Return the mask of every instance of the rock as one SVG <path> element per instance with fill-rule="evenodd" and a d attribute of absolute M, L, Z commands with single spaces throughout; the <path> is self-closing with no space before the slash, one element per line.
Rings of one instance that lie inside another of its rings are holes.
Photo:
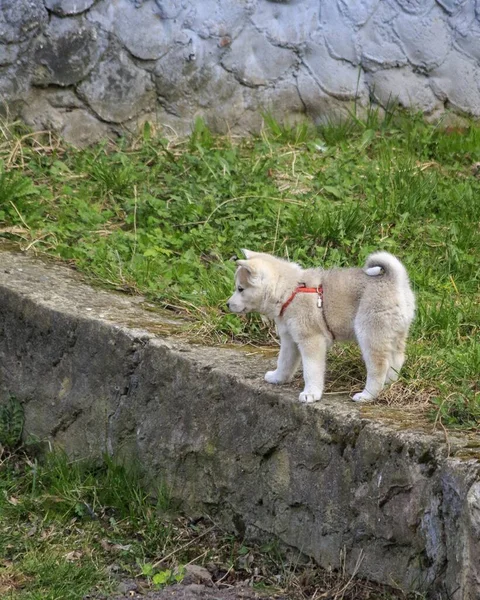
<path fill-rule="evenodd" d="M 215 0 L 204 0 L 201 2 L 197 2 L 192 5 L 194 9 L 185 17 L 184 26 L 196 33 L 204 39 L 229 37 L 231 39 L 237 37 L 243 28 L 246 21 L 254 10 L 253 2 L 238 2 L 238 0 L 222 0 L 222 3 Z"/>
<path fill-rule="evenodd" d="M 120 123 L 133 117 L 140 112 L 151 107 L 155 100 L 153 85 L 150 75 L 144 70 L 137 67 L 122 48 L 110 47 L 105 53 L 95 68 L 89 75 L 78 87 L 78 93 L 103 120 L 115 123 Z"/>
<path fill-rule="evenodd" d="M 341 121 L 348 117 L 348 110 L 351 106 L 351 103 L 333 97 L 327 94 L 321 89 L 316 81 L 305 68 L 299 70 L 296 77 L 298 93 L 305 108 L 306 114 L 317 124 Z"/>
<path fill-rule="evenodd" d="M 50 90 L 35 90 L 26 97 L 21 113 L 23 120 L 35 130 L 50 130 L 59 134 L 69 143 L 77 147 L 84 147 L 97 142 L 108 137 L 110 130 L 108 125 L 93 117 L 85 108 L 83 104 L 71 90 Z"/>
<path fill-rule="evenodd" d="M 480 116 L 480 73 L 475 62 L 453 51 L 448 56 L 441 66 L 435 69 L 431 73 L 430 81 L 433 90 L 438 97 L 444 101 L 448 101 L 456 109 L 475 116 Z M 455 72 L 455 79 L 451 76 Z"/>
<path fill-rule="evenodd" d="M 315 41 L 309 42 L 306 46 L 303 60 L 312 75 L 319 84 L 322 89 L 330 95 L 339 99 L 346 100 L 364 96 L 366 91 L 363 71 L 347 62 L 335 59 L 331 57 L 327 49 L 323 36 L 320 33 L 315 39 Z"/>
<path fill-rule="evenodd" d="M 457 13 L 465 4 L 469 0 L 436 0 L 439 5 L 450 15 Z"/>
<path fill-rule="evenodd" d="M 97 143 L 109 137 L 110 131 L 108 125 L 100 121 L 83 109 L 77 109 L 64 114 L 63 122 L 64 124 L 60 132 L 63 138 L 69 143 L 76 147 L 83 148 Z"/>
<path fill-rule="evenodd" d="M 10 65 L 15 62 L 18 56 L 20 48 L 19 44 L 0 44 L 0 67 Z"/>
<path fill-rule="evenodd" d="M 256 25 L 257 29 L 265 32 L 269 40 L 278 45 L 290 46 L 302 44 L 306 41 L 316 28 L 318 23 L 320 7 L 321 3 L 317 3 L 306 0 L 292 0 L 289 2 L 262 2 L 258 3 L 256 9 L 251 18 L 252 22 Z"/>
<path fill-rule="evenodd" d="M 430 87 L 428 78 L 417 74 L 412 71 L 410 67 L 405 67 L 400 69 L 392 69 L 377 71 L 371 75 L 369 81 L 373 90 L 374 97 L 378 103 L 385 107 L 392 102 L 397 102 L 400 106 L 411 109 L 416 110 L 420 109 L 430 114 L 442 104 L 435 95 Z"/>
<path fill-rule="evenodd" d="M 394 30 L 392 25 L 399 12 L 394 6 L 386 3 L 381 3 L 377 10 L 370 20 L 360 29 L 357 35 L 357 41 L 361 56 L 361 63 L 366 70 L 371 70 L 384 69 L 403 66 L 408 64 L 408 60 L 406 55 L 399 42 L 399 39 Z"/>
<path fill-rule="evenodd" d="M 332 58 L 337 59 L 345 60 L 353 64 L 358 64 L 359 60 L 359 55 L 356 46 L 356 32 L 352 26 L 340 11 L 337 3 L 333 2 L 326 2 L 321 5 L 320 21 L 326 45 L 329 52 Z"/>
<path fill-rule="evenodd" d="M 254 114 L 263 119 L 263 114 L 268 113 L 280 123 L 285 123 L 292 124 L 305 121 L 305 106 L 300 97 L 296 82 L 286 78 L 286 80 L 280 80 L 270 87 L 261 87 L 251 90 L 250 101 L 245 105 L 251 114 L 252 122 L 248 125 L 242 117 L 242 125 L 248 130 L 254 132 L 259 130 L 261 126 L 261 122 L 253 122 Z"/>
<path fill-rule="evenodd" d="M 224 68 L 235 75 L 236 79 L 245 85 L 252 86 L 264 85 L 277 79 L 293 69 L 297 62 L 296 56 L 291 50 L 272 45 L 266 38 L 255 29 L 247 26 L 242 32 L 232 43 L 221 62 Z"/>
<path fill-rule="evenodd" d="M 193 122 L 195 116 L 200 114 L 218 131 L 227 130 L 229 125 L 234 124 L 245 110 L 244 92 L 232 74 L 225 71 L 218 63 L 222 49 L 212 40 L 207 42 L 192 34 L 188 46 L 176 46 L 163 58 L 157 61 L 153 74 L 157 93 L 162 104 L 170 114 L 182 119 L 189 118 Z M 210 92 L 215 88 L 215 96 Z"/>
<path fill-rule="evenodd" d="M 0 39 L 2 43 L 9 43 L 22 41 L 33 36 L 35 32 L 48 22 L 48 14 L 42 2 L 27 0 L 1 0 L 0 21 Z"/>
<path fill-rule="evenodd" d="M 119 583 L 117 587 L 117 594 L 123 594 L 132 596 L 136 592 L 137 592 L 139 587 L 137 581 L 130 579 L 128 580 L 124 580 Z"/>
<path fill-rule="evenodd" d="M 165 18 L 156 3 L 150 2 L 137 6 L 130 0 L 117 0 L 114 4 L 109 0 L 102 0 L 89 13 L 89 20 L 100 24 L 109 31 L 114 31 L 115 34 L 132 55 L 144 60 L 155 60 L 166 54 L 176 42 L 181 32 L 181 24 L 175 20 Z"/>
<path fill-rule="evenodd" d="M 480 21 L 474 18 L 463 31 L 456 29 L 454 36 L 456 46 L 462 50 L 468 56 L 480 63 Z"/>
<path fill-rule="evenodd" d="M 209 571 L 204 567 L 198 565 L 192 564 L 187 564 L 185 567 L 185 576 L 181 583 L 185 585 L 196 584 L 208 585 L 213 586 L 212 577 Z"/>
<path fill-rule="evenodd" d="M 52 17 L 50 22 L 43 35 L 37 38 L 34 53 L 35 67 L 33 82 L 37 85 L 43 85 L 54 84 L 64 86 L 71 85 L 80 81 L 91 71 L 104 50 L 105 44 L 104 39 L 100 38 L 96 28 L 82 18 L 64 18 Z"/>
<path fill-rule="evenodd" d="M 434 7 L 428 14 L 420 18 L 415 15 L 401 14 L 395 19 L 393 26 L 398 36 L 400 44 L 409 60 L 413 65 L 430 70 L 440 65 L 444 60 L 451 47 L 451 35 L 440 8 Z"/>
<path fill-rule="evenodd" d="M 396 0 L 399 6 L 407 13 L 415 15 L 419 15 L 424 14 L 430 10 L 434 4 L 434 0 Z"/>
<path fill-rule="evenodd" d="M 5 104 L 9 106 L 18 101 L 23 102 L 28 92 L 30 85 L 30 75 L 26 66 L 22 65 L 12 65 L 4 67 L 0 67 L 0 105 Z"/>
<path fill-rule="evenodd" d="M 348 0 L 338 0 L 339 7 L 343 14 L 350 20 L 353 25 L 358 26 L 364 25 L 376 10 L 379 4 L 380 0 L 357 0 L 355 3 Z"/>
<path fill-rule="evenodd" d="M 183 0 L 155 0 L 155 3 L 158 8 L 160 15 L 162 19 L 166 19 L 173 20 L 179 18 L 186 4 Z"/>
<path fill-rule="evenodd" d="M 51 106 L 44 94 L 33 93 L 27 96 L 25 104 L 22 109 L 21 116 L 25 123 L 37 131 L 50 130 L 57 133 L 63 128 L 64 122 L 63 111 Z"/>
<path fill-rule="evenodd" d="M 63 16 L 79 14 L 87 10 L 94 4 L 95 0 L 44 0 L 46 7 L 52 12 L 60 16 Z"/>

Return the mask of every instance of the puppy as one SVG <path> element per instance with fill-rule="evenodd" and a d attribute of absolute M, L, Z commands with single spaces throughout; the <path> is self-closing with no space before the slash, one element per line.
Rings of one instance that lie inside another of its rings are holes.
<path fill-rule="evenodd" d="M 376 398 L 386 384 L 395 381 L 404 362 L 406 339 L 415 312 L 415 300 L 405 268 L 397 258 L 386 252 L 377 252 L 369 256 L 363 269 L 357 268 L 324 270 L 320 269 L 303 269 L 298 265 L 267 254 L 243 250 L 246 260 L 238 260 L 235 278 L 236 290 L 227 303 L 230 311 L 239 314 L 257 312 L 275 320 L 281 343 L 276 369 L 266 373 L 265 380 L 273 385 L 290 382 L 302 361 L 305 386 L 299 397 L 300 401 L 309 403 L 322 399 L 327 349 L 333 341 L 357 340 L 367 368 L 366 388 L 352 397 L 355 402 L 368 402 Z"/>

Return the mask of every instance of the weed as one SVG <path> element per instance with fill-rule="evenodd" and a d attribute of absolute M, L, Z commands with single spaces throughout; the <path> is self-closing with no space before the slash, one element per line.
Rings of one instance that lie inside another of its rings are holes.
<path fill-rule="evenodd" d="M 13 449 L 20 443 L 24 424 L 24 413 L 23 406 L 12 396 L 5 405 L 0 406 L 0 446 L 4 446 L 9 449 Z"/>

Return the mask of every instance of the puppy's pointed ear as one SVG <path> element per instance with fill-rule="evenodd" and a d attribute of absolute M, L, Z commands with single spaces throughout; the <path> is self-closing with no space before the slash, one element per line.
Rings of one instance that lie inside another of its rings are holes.
<path fill-rule="evenodd" d="M 256 272 L 255 266 L 248 260 L 246 260 L 240 259 L 236 261 L 236 265 L 245 269 L 249 274 L 250 275 L 254 275 Z"/>
<path fill-rule="evenodd" d="M 246 249 L 241 249 L 246 259 L 250 259 L 259 253 Z"/>

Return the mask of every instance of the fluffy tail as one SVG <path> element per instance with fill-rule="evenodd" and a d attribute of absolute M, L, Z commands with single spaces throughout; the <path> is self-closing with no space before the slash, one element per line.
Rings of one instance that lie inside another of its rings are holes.
<path fill-rule="evenodd" d="M 399 280 L 403 280 L 408 282 L 408 275 L 404 266 L 396 257 L 389 253 L 383 251 L 371 254 L 367 259 L 365 264 L 364 271 L 368 276 L 378 276 L 382 275 L 388 277 Z"/>

